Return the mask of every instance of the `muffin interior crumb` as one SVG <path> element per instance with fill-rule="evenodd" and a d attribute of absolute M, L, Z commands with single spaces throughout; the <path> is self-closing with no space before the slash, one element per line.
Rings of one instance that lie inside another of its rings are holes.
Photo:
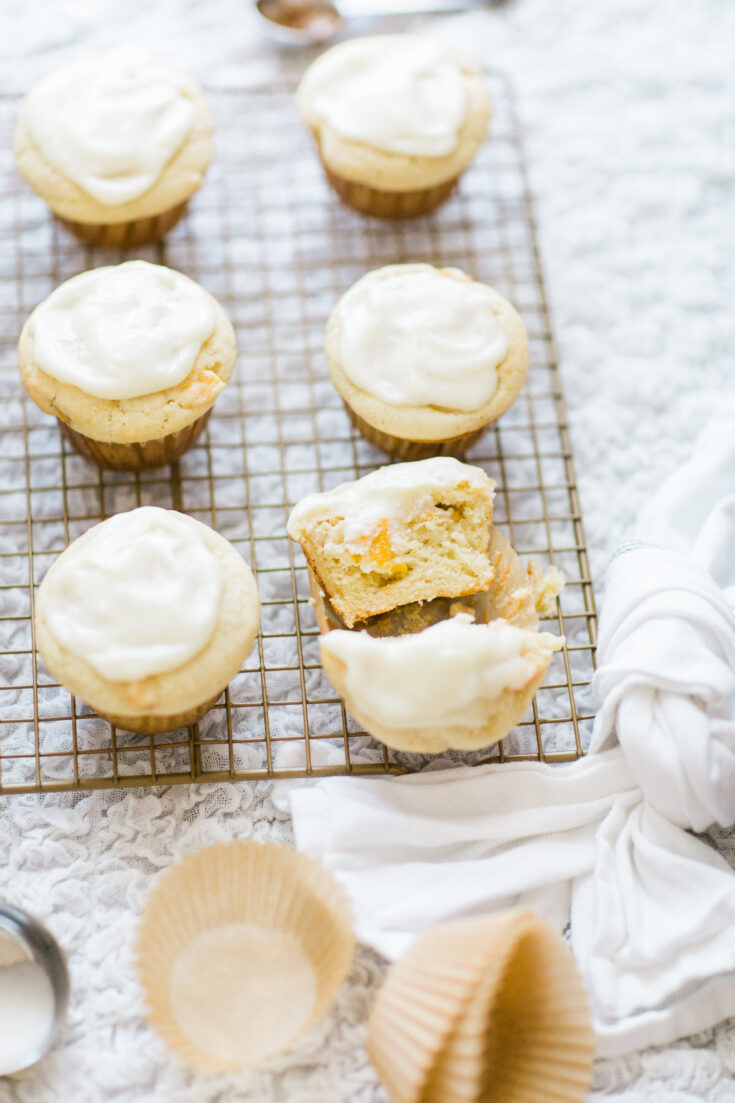
<path fill-rule="evenodd" d="M 357 543 L 347 538 L 348 518 L 329 510 L 299 538 L 306 555 L 323 588 L 348 626 L 401 605 L 442 596 L 461 596 L 487 588 L 492 581 L 492 568 L 488 558 L 489 526 L 492 515 L 492 494 L 490 490 L 464 486 L 436 488 L 431 506 L 398 522 L 387 516 L 380 519 L 366 538 Z"/>

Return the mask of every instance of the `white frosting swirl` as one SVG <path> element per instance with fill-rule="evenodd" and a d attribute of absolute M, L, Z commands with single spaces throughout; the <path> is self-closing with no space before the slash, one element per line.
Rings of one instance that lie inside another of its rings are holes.
<path fill-rule="evenodd" d="M 387 518 L 389 526 L 431 510 L 436 493 L 461 486 L 492 492 L 495 484 L 481 468 L 466 464 L 452 457 L 434 457 L 425 460 L 387 465 L 355 481 L 341 484 L 329 491 L 308 495 L 295 505 L 289 517 L 287 530 L 290 537 L 297 540 L 305 527 L 323 518 L 336 515 L 344 519 L 340 534 L 345 543 L 357 545 L 373 536 L 377 526 Z"/>
<path fill-rule="evenodd" d="M 456 269 L 439 270 L 428 264 L 393 265 L 366 274 L 341 298 L 336 314 L 341 324 L 340 361 L 345 375 L 355 386 L 393 406 L 428 405 L 464 412 L 479 410 L 491 399 L 497 388 L 497 368 L 509 351 L 508 339 L 498 322 L 493 308 L 496 300 L 490 288 L 472 280 Z"/>
<path fill-rule="evenodd" d="M 110 400 L 128 399 L 161 391 L 181 383 L 189 375 L 202 346 L 215 329 L 216 316 L 211 297 L 195 282 L 173 270 L 141 261 L 131 261 L 120 265 L 93 269 L 64 282 L 35 310 L 31 318 L 34 360 L 39 367 L 58 381 L 75 385 L 92 396 Z"/>
<path fill-rule="evenodd" d="M 43 606 L 49 630 L 58 643 L 91 665 L 100 675 L 112 682 L 133 681 L 174 670 L 195 657 L 211 639 L 217 619 L 223 581 L 221 565 L 199 534 L 195 522 L 174 511 L 149 506 L 117 515 L 93 528 L 58 559 L 43 581 Z"/>
<path fill-rule="evenodd" d="M 422 633 L 375 639 L 366 633 L 336 630 L 320 637 L 321 652 L 344 664 L 344 687 L 354 707 L 386 727 L 401 729 L 476 726 L 484 724 L 505 692 L 522 689 L 546 664 L 561 642 L 551 635 L 524 630 L 500 619 L 476 625 L 466 613 L 426 628 Z"/>
<path fill-rule="evenodd" d="M 300 96 L 309 113 L 323 120 L 341 137 L 366 144 L 382 151 L 412 156 L 441 157 L 451 154 L 457 147 L 466 109 L 466 95 L 463 73 L 447 48 L 440 42 L 411 35 L 356 38 L 327 51 L 307 71 L 301 85 Z"/>
<path fill-rule="evenodd" d="M 152 187 L 173 155 L 179 150 L 191 129 L 193 117 L 191 81 L 139 48 L 125 47 L 95 58 L 73 63 L 49 74 L 32 89 L 24 104 L 24 117 L 31 139 L 47 161 L 99 202 L 112 208 L 138 198 Z"/>

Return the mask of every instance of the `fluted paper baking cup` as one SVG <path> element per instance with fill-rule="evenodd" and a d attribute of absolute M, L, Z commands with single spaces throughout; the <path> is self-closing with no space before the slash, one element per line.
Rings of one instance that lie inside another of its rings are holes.
<path fill-rule="evenodd" d="M 128 715 L 106 712 L 97 710 L 99 715 L 115 727 L 145 735 L 150 735 L 174 731 L 184 727 L 188 727 L 198 722 L 213 706 L 219 698 L 225 687 L 223 686 L 219 693 L 198 707 L 177 713 L 162 715 L 141 714 L 137 715 Z"/>
<path fill-rule="evenodd" d="M 416 441 L 399 437 L 380 430 L 356 413 L 346 400 L 344 401 L 345 409 L 353 424 L 368 442 L 392 456 L 405 462 L 421 460 L 438 456 L 450 456 L 462 458 L 471 445 L 476 442 L 486 429 L 484 425 L 479 428 L 452 438 L 433 441 Z"/>
<path fill-rule="evenodd" d="M 514 909 L 489 916 L 458 920 L 431 928 L 418 937 L 405 956 L 392 967 L 373 1007 L 368 1030 L 368 1053 L 394 1103 L 549 1103 L 581 1103 L 588 1091 L 595 1051 L 586 992 L 572 955 L 563 939 L 530 910 Z"/>
<path fill-rule="evenodd" d="M 433 624 L 462 612 L 472 613 L 479 624 L 501 617 L 518 627 L 532 630 L 538 628 L 538 617 L 535 610 L 533 595 L 529 587 L 527 574 L 512 546 L 496 526 L 491 524 L 488 555 L 493 566 L 493 580 L 488 590 L 458 597 L 440 597 L 429 601 L 410 603 L 355 624 L 354 630 L 366 630 L 372 636 L 394 636 L 419 632 Z M 334 629 L 345 629 L 346 625 L 323 590 L 311 564 L 307 563 L 310 592 L 319 630 L 323 634 Z"/>
<path fill-rule="evenodd" d="M 61 430 L 79 454 L 101 468 L 120 471 L 138 471 L 152 469 L 170 464 L 179 459 L 196 441 L 205 428 L 211 412 L 211 407 L 202 416 L 180 430 L 152 440 L 133 443 L 122 443 L 98 441 L 81 434 L 59 419 Z"/>
<path fill-rule="evenodd" d="M 85 223 L 58 217 L 60 222 L 79 239 L 89 246 L 113 249 L 122 249 L 135 248 L 161 239 L 176 225 L 184 213 L 189 200 L 156 215 L 122 222 L 110 223 Z"/>
<path fill-rule="evenodd" d="M 432 187 L 406 191 L 386 191 L 347 179 L 335 173 L 322 161 L 327 181 L 343 202 L 351 208 L 359 212 L 376 218 L 392 220 L 417 217 L 429 213 L 437 208 L 449 198 L 458 183 L 459 176 Z"/>
<path fill-rule="evenodd" d="M 238 841 L 205 848 L 175 864 L 159 878 L 144 911 L 138 942 L 138 969 L 152 1025 L 171 1048 L 187 1065 L 215 1073 L 257 1065 L 290 1046 L 326 1012 L 348 970 L 355 945 L 345 894 L 322 866 L 285 846 Z"/>

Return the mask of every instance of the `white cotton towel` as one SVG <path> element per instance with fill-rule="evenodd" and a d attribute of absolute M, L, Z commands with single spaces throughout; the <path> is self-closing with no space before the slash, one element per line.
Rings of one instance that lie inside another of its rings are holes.
<path fill-rule="evenodd" d="M 355 905 L 358 936 L 391 959 L 405 950 L 416 932 L 451 916 L 474 914 L 515 903 L 520 894 L 537 894 L 546 901 L 545 916 L 562 930 L 568 920 L 571 880 L 592 869 L 596 828 L 624 789 L 636 791 L 628 770 L 617 750 L 574 764 L 554 767 L 541 763 L 498 764 L 419 774 L 389 780 L 337 778 L 291 792 L 291 803 L 297 846 L 326 864 L 345 885 Z"/>
<path fill-rule="evenodd" d="M 631 771 L 658 812 L 678 825 L 701 832 L 714 822 L 727 827 L 735 822 L 735 619 L 724 594 L 705 571 L 677 553 L 649 547 L 628 551 L 614 559 L 608 571 L 606 599 L 600 626 L 595 694 L 599 703 L 591 753 L 620 741 Z"/>
<path fill-rule="evenodd" d="M 440 920 L 523 902 L 562 929 L 571 918 L 571 941 L 590 993 L 599 1055 L 613 1056 L 703 1030 L 735 1012 L 735 875 L 722 857 L 688 830 L 735 823 L 735 617 L 735 449 L 729 413 L 707 428 L 687 465 L 669 478 L 641 519 L 640 533 L 668 547 L 633 547 L 612 560 L 600 627 L 599 670 L 594 683 L 599 704 L 590 756 L 557 768 L 539 763 L 508 763 L 390 779 L 329 779 L 290 792 L 297 845 L 329 866 L 352 899 L 360 937 L 390 958 L 401 954 L 418 931 Z"/>

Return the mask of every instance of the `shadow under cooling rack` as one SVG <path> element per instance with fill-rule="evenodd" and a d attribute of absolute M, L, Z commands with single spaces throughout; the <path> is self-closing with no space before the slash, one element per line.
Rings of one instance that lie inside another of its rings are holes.
<path fill-rule="evenodd" d="M 0 98 L 0 501 L 0 793 L 347 773 L 372 774 L 421 769 L 433 758 L 391 752 L 360 731 L 332 689 L 319 664 L 318 638 L 301 551 L 285 537 L 290 506 L 305 494 L 363 475 L 386 459 L 355 434 L 329 381 L 323 354 L 324 324 L 338 296 L 369 268 L 408 259 L 457 266 L 495 287 L 519 308 L 530 336 L 530 377 L 518 401 L 466 456 L 497 480 L 496 521 L 524 560 L 558 564 L 567 578 L 555 618 L 542 626 L 567 637 L 527 717 L 500 745 L 481 752 L 438 756 L 443 763 L 528 759 L 566 761 L 580 756 L 589 739 L 595 634 L 595 611 L 567 423 L 540 266 L 518 127 L 505 80 L 490 74 L 495 110 L 492 134 L 453 198 L 432 216 L 404 224 L 380 224 L 350 213 L 330 193 L 294 110 L 290 85 L 211 94 L 218 129 L 217 158 L 188 215 L 163 244 L 135 254 L 185 271 L 220 300 L 235 324 L 240 352 L 234 380 L 217 401 L 205 438 L 172 468 L 136 475 L 101 472 L 70 451 L 52 419 L 40 413 L 24 394 L 17 371 L 17 334 L 29 311 L 61 281 L 91 266 L 120 262 L 121 254 L 86 249 L 66 234 L 13 172 L 11 135 L 18 101 Z M 218 529 L 255 569 L 262 601 L 262 630 L 248 662 L 201 724 L 166 736 L 144 737 L 113 729 L 50 679 L 35 651 L 32 618 L 34 589 L 63 547 L 95 522 L 144 503 L 180 509 Z"/>

